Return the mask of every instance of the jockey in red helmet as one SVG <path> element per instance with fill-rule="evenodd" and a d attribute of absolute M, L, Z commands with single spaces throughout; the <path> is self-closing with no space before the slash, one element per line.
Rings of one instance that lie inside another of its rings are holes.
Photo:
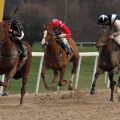
<path fill-rule="evenodd" d="M 61 21 L 57 19 L 53 19 L 50 23 L 49 26 L 52 30 L 53 29 L 54 32 L 56 36 L 57 36 L 61 39 L 59 40 L 62 40 L 62 45 L 64 50 L 65 48 L 65 51 L 68 53 L 66 54 L 71 54 L 72 51 L 68 42 L 69 38 L 71 38 L 71 33 L 70 29 L 66 26 L 66 24 Z M 57 29 L 58 28 L 60 29 Z"/>

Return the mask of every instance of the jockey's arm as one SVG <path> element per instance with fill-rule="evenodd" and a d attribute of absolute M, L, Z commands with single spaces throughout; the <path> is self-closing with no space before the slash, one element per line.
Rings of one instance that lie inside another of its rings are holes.
<path fill-rule="evenodd" d="M 21 25 L 15 22 L 13 22 L 12 24 L 11 22 L 11 27 L 12 31 L 11 32 L 14 36 L 19 37 L 23 36 L 22 35 L 22 27 L 20 26 Z"/>
<path fill-rule="evenodd" d="M 120 35 L 120 20 L 116 20 L 114 24 L 115 29 L 112 34 L 115 38 L 117 36 Z"/>
<path fill-rule="evenodd" d="M 71 32 L 68 27 L 64 26 L 61 28 L 63 32 L 63 36 L 67 38 L 70 38 L 71 36 Z"/>
<path fill-rule="evenodd" d="M 21 37 L 22 34 L 21 31 L 13 31 L 13 34 L 18 37 Z"/>

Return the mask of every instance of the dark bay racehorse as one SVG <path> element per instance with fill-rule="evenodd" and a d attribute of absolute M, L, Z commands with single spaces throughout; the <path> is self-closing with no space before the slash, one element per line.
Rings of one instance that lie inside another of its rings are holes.
<path fill-rule="evenodd" d="M 52 81 L 52 87 L 54 88 L 56 78 L 58 77 L 58 72 L 59 74 L 59 80 L 58 84 L 60 87 L 64 85 L 66 81 L 64 79 L 64 75 L 66 67 L 68 63 L 68 62 L 72 62 L 73 63 L 73 67 L 71 71 L 71 77 L 69 83 L 68 89 L 71 90 L 73 89 L 73 79 L 77 69 L 79 57 L 79 53 L 75 43 L 73 39 L 71 37 L 69 40 L 69 44 L 71 45 L 73 52 L 73 54 L 69 56 L 66 53 L 60 46 L 56 41 L 57 41 L 57 36 L 55 36 L 53 32 L 49 27 L 45 27 L 44 34 L 41 44 L 46 47 L 44 55 L 44 61 L 41 76 L 42 74 L 42 80 L 43 78 L 45 88 L 48 89 L 49 89 L 49 87 L 46 82 L 45 79 L 45 75 L 49 68 L 53 70 L 54 76 L 53 80 Z"/>
<path fill-rule="evenodd" d="M 93 80 L 92 87 L 90 93 L 93 94 L 95 93 L 96 82 L 98 77 L 106 71 L 108 72 L 109 80 L 110 80 L 111 96 L 110 101 L 114 101 L 113 100 L 114 87 L 116 83 L 114 80 L 114 74 L 119 72 L 120 68 L 120 49 L 116 42 L 114 40 L 110 40 L 108 37 L 109 32 L 107 31 L 109 30 L 105 30 L 101 31 L 98 41 L 97 40 L 96 46 L 97 48 L 101 48 L 100 55 L 99 53 L 98 66 L 97 71 L 95 75 L 94 82 Z M 118 79 L 118 84 L 120 84 L 120 81 L 119 83 L 120 79 L 119 81 Z"/>
<path fill-rule="evenodd" d="M 9 32 L 8 33 L 9 25 L 6 23 L 2 22 L 1 24 L 0 22 L 0 75 L 5 74 L 5 78 L 4 83 L 1 81 L 0 80 L 0 85 L 5 87 L 4 88 L 3 95 L 7 95 L 9 87 L 10 87 L 10 82 L 12 78 L 16 78 L 15 79 L 23 77 L 22 78 L 21 95 L 20 104 L 24 103 L 23 102 L 23 98 L 25 94 L 25 89 L 28 77 L 28 74 L 30 70 L 31 60 L 32 56 L 31 52 L 32 54 L 31 48 L 27 42 L 24 42 L 24 46 L 26 49 L 26 57 L 22 60 L 19 59 L 19 51 L 17 47 L 10 39 Z"/>

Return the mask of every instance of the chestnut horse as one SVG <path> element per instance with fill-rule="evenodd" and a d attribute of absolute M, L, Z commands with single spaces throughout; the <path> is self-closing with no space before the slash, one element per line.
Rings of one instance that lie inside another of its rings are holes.
<path fill-rule="evenodd" d="M 90 92 L 91 94 L 95 94 L 95 90 L 97 78 L 106 71 L 108 72 L 109 80 L 110 80 L 110 84 L 111 94 L 110 101 L 113 101 L 113 97 L 114 89 L 116 82 L 114 80 L 114 74 L 119 72 L 120 68 L 120 46 L 118 46 L 116 42 L 114 40 L 110 40 L 108 37 L 109 32 L 107 31 L 109 30 L 105 30 L 101 31 L 99 38 L 96 44 L 96 46 L 98 49 L 101 48 L 101 50 L 99 54 L 98 65 L 98 66 L 95 76 L 94 80 L 92 84 L 92 87 Z M 118 79 L 118 86 L 120 86 L 120 79 Z"/>
<path fill-rule="evenodd" d="M 59 74 L 59 81 L 58 83 L 59 87 L 63 86 L 66 82 L 66 80 L 64 80 L 64 75 L 66 67 L 68 63 L 68 62 L 72 62 L 73 63 L 73 67 L 71 71 L 71 77 L 69 83 L 68 89 L 71 90 L 73 89 L 73 79 L 76 72 L 78 66 L 79 54 L 77 47 L 73 39 L 71 37 L 69 40 L 69 44 L 70 44 L 73 51 L 73 52 L 69 57 L 66 53 L 57 42 L 57 36 L 54 35 L 53 31 L 49 27 L 45 27 L 43 39 L 42 38 L 41 44 L 45 47 L 46 47 L 44 55 L 44 59 L 43 66 L 41 74 L 44 84 L 44 85 L 46 89 L 50 89 L 45 80 L 45 75 L 49 68 L 53 70 L 54 76 L 53 80 L 52 81 L 52 88 L 55 88 L 55 81 L 58 76 L 58 72 Z"/>
<path fill-rule="evenodd" d="M 0 75 L 5 74 L 5 78 L 4 82 L 0 81 L 0 85 L 3 86 L 4 86 L 3 93 L 3 95 L 7 95 L 8 94 L 8 90 L 10 86 L 10 82 L 12 78 L 16 78 L 15 79 L 23 77 L 22 78 L 21 95 L 20 104 L 24 103 L 23 102 L 23 98 L 25 94 L 25 89 L 28 77 L 28 72 L 29 74 L 30 69 L 32 54 L 31 48 L 29 44 L 26 42 L 24 42 L 24 46 L 26 50 L 26 57 L 22 60 L 19 59 L 19 50 L 16 44 L 11 41 L 10 38 L 8 30 L 9 29 L 9 25 L 7 23 L 3 22 L 1 22 L 0 25 Z"/>

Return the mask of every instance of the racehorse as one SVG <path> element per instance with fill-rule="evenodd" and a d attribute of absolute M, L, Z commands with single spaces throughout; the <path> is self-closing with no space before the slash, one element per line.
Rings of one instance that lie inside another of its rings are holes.
<path fill-rule="evenodd" d="M 24 103 L 23 102 L 23 98 L 25 94 L 25 89 L 28 77 L 28 74 L 30 70 L 31 61 L 32 57 L 32 53 L 30 45 L 26 42 L 24 42 L 24 47 L 26 50 L 26 57 L 22 60 L 20 60 L 19 50 L 16 44 L 14 43 L 13 42 L 10 38 L 10 36 L 8 30 L 10 25 L 8 23 L 2 22 L 0 24 L 0 75 L 1 75 L 5 74 L 5 78 L 4 82 L 0 81 L 0 85 L 3 86 L 4 86 L 3 93 L 3 95 L 7 95 L 8 94 L 8 90 L 10 86 L 10 83 L 12 79 L 13 78 L 17 79 L 22 77 L 21 95 L 20 104 Z"/>
<path fill-rule="evenodd" d="M 71 77 L 69 82 L 68 89 L 71 90 L 73 89 L 73 79 L 77 69 L 79 57 L 79 53 L 76 45 L 73 39 L 71 38 L 69 39 L 69 43 L 71 46 L 73 52 L 72 55 L 68 56 L 66 53 L 61 47 L 58 43 L 59 39 L 58 41 L 57 35 L 56 37 L 54 33 L 52 30 L 52 29 L 47 26 L 45 27 L 44 28 L 44 35 L 42 40 L 41 43 L 46 49 L 45 48 L 44 59 L 41 75 L 44 83 L 44 85 L 47 90 L 51 89 L 50 88 L 46 82 L 45 79 L 45 75 L 49 69 L 52 69 L 54 74 L 54 77 L 52 81 L 52 87 L 54 90 L 55 86 L 55 82 L 58 76 L 58 72 L 59 74 L 59 79 L 58 83 L 59 87 L 63 86 L 64 84 L 65 86 L 66 80 L 64 80 L 64 75 L 66 67 L 68 63 L 68 62 L 72 62 L 73 66 L 72 70 L 71 71 Z"/>
<path fill-rule="evenodd" d="M 107 29 L 106 30 L 102 30 L 99 35 L 99 38 L 96 44 L 96 46 L 99 50 L 101 47 L 101 50 L 99 54 L 98 65 L 97 70 L 95 75 L 94 80 L 92 84 L 92 88 L 91 89 L 90 94 L 95 94 L 96 80 L 97 82 L 98 77 L 106 71 L 108 72 L 108 76 L 110 81 L 110 85 L 111 93 L 110 101 L 114 101 L 113 98 L 114 89 L 116 82 L 114 80 L 114 74 L 119 72 L 120 68 L 120 49 L 116 42 L 113 40 L 109 39 L 108 35 L 109 33 Z M 118 78 L 118 85 L 120 85 L 120 81 Z"/>

